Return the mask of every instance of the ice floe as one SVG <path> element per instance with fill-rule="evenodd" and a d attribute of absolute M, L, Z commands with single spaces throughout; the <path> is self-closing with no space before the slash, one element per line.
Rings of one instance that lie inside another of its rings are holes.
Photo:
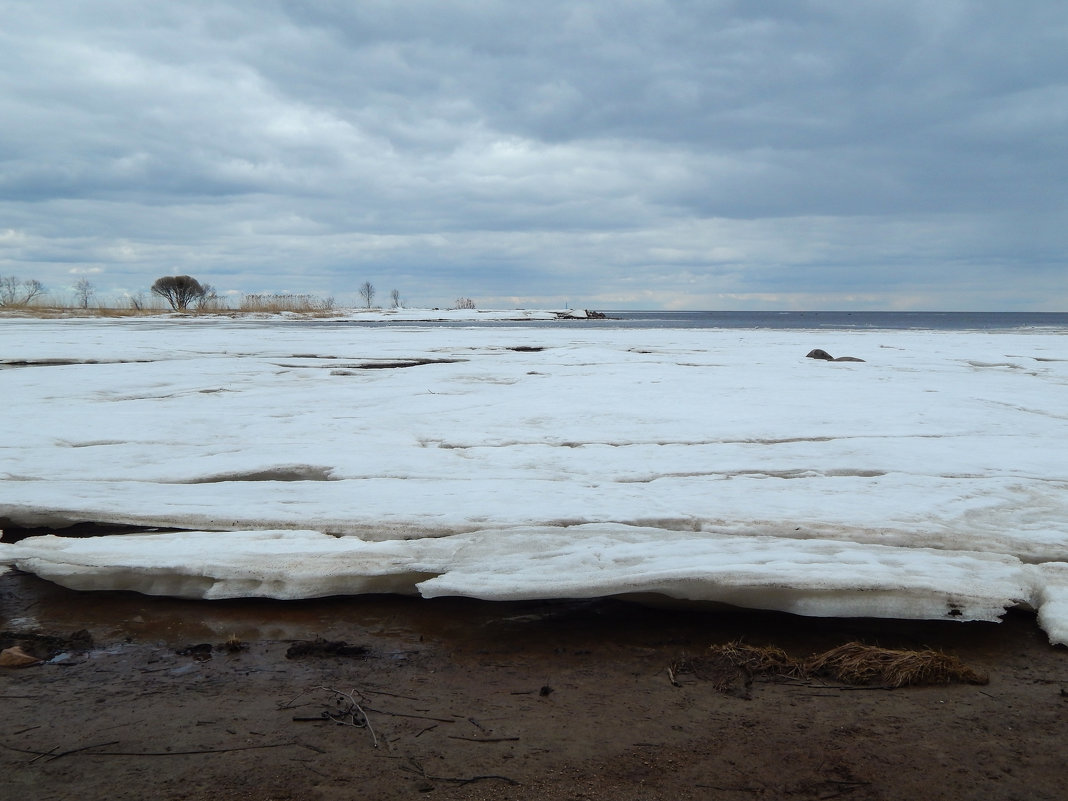
<path fill-rule="evenodd" d="M 438 326 L 409 321 L 377 326 L 273 320 L 58 320 L 0 319 L 0 390 L 5 404 L 0 449 L 0 517 L 11 526 L 61 527 L 85 521 L 179 529 L 183 531 L 87 538 L 33 537 L 0 546 L 0 560 L 68 586 L 211 598 L 257 596 L 286 598 L 382 591 L 504 599 L 654 594 L 810 614 L 991 620 L 1013 605 L 1032 605 L 1053 642 L 1068 642 L 1068 434 L 1068 338 L 1058 330 L 994 332 L 654 329 L 498 323 Z M 805 357 L 814 347 L 853 355 L 864 362 L 829 362 Z"/>

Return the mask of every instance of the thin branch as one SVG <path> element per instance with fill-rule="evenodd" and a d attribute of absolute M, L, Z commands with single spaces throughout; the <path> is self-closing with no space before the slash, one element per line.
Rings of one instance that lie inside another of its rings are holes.
<path fill-rule="evenodd" d="M 516 736 L 508 737 L 484 738 L 449 735 L 447 738 L 472 742 L 489 743 L 516 741 L 520 740 L 520 737 Z"/>
<path fill-rule="evenodd" d="M 367 728 L 371 734 L 374 748 L 378 747 L 377 737 L 364 710 L 356 700 L 354 696 L 355 690 L 350 693 L 346 693 L 329 687 L 320 686 L 320 689 L 333 693 L 340 698 L 348 699 L 350 707 L 344 710 L 336 716 L 329 713 L 331 718 L 344 725 L 350 725 L 357 728 Z M 349 721 L 344 721 L 347 716 Z"/>
<path fill-rule="evenodd" d="M 428 774 L 421 764 L 414 759 L 409 757 L 409 760 L 412 766 L 402 765 L 401 769 L 416 773 L 428 781 L 441 781 L 454 783 L 460 785 L 464 785 L 485 780 L 496 780 L 503 781 L 512 786 L 521 786 L 521 783 L 509 777 L 496 774 L 479 775 L 471 777 L 453 777 L 433 776 Z"/>

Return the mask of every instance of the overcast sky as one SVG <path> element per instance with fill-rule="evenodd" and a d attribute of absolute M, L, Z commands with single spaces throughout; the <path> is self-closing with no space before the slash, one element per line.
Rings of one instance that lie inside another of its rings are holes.
<path fill-rule="evenodd" d="M 102 299 L 145 290 L 160 275 L 190 274 L 224 292 L 310 292 L 354 304 L 360 283 L 371 280 L 384 304 L 394 288 L 410 306 L 445 306 L 466 295 L 483 308 L 573 306 L 584 308 L 1068 310 L 1068 8 L 1062 0 L 600 0 L 362 0 L 130 2 L 126 0 L 0 0 L 0 274 L 39 279 L 60 300 L 85 276 Z"/>

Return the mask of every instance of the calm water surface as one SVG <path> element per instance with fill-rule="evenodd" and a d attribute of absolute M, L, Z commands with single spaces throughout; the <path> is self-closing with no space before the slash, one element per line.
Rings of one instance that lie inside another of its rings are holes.
<path fill-rule="evenodd" d="M 1015 312 L 889 312 L 779 311 L 664 311 L 598 310 L 608 316 L 602 320 L 507 321 L 455 321 L 441 322 L 318 320 L 285 323 L 312 327 L 335 326 L 375 327 L 380 326 L 461 328 L 497 326 L 501 327 L 604 328 L 639 329 L 779 329 L 992 331 L 1007 330 L 1039 330 L 1068 332 L 1068 312 L 1019 313 Z M 277 322 L 249 321 L 253 324 L 273 325 Z"/>

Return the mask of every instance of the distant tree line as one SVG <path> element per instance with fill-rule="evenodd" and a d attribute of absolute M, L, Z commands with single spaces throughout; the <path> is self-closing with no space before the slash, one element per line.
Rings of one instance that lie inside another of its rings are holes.
<path fill-rule="evenodd" d="M 161 299 L 173 310 L 178 312 L 214 310 L 228 307 L 211 284 L 201 282 L 188 274 L 158 277 L 150 288 L 150 293 Z M 243 311 L 266 311 L 329 312 L 337 307 L 332 297 L 324 299 L 305 294 L 260 294 L 244 295 L 239 308 Z M 0 275 L 0 307 L 24 307 L 31 304 L 39 305 L 46 288 L 36 279 L 24 280 L 12 275 Z M 73 285 L 74 307 L 87 310 L 96 294 L 96 288 L 88 278 L 82 277 Z M 368 309 L 375 308 L 376 288 L 372 282 L 365 281 L 357 288 L 362 304 Z M 142 291 L 125 297 L 129 308 L 136 312 L 152 308 Z M 391 289 L 390 294 L 390 308 L 397 309 L 405 307 L 399 289 Z M 461 309 L 475 309 L 475 302 L 468 297 L 459 297 L 452 308 Z"/>

